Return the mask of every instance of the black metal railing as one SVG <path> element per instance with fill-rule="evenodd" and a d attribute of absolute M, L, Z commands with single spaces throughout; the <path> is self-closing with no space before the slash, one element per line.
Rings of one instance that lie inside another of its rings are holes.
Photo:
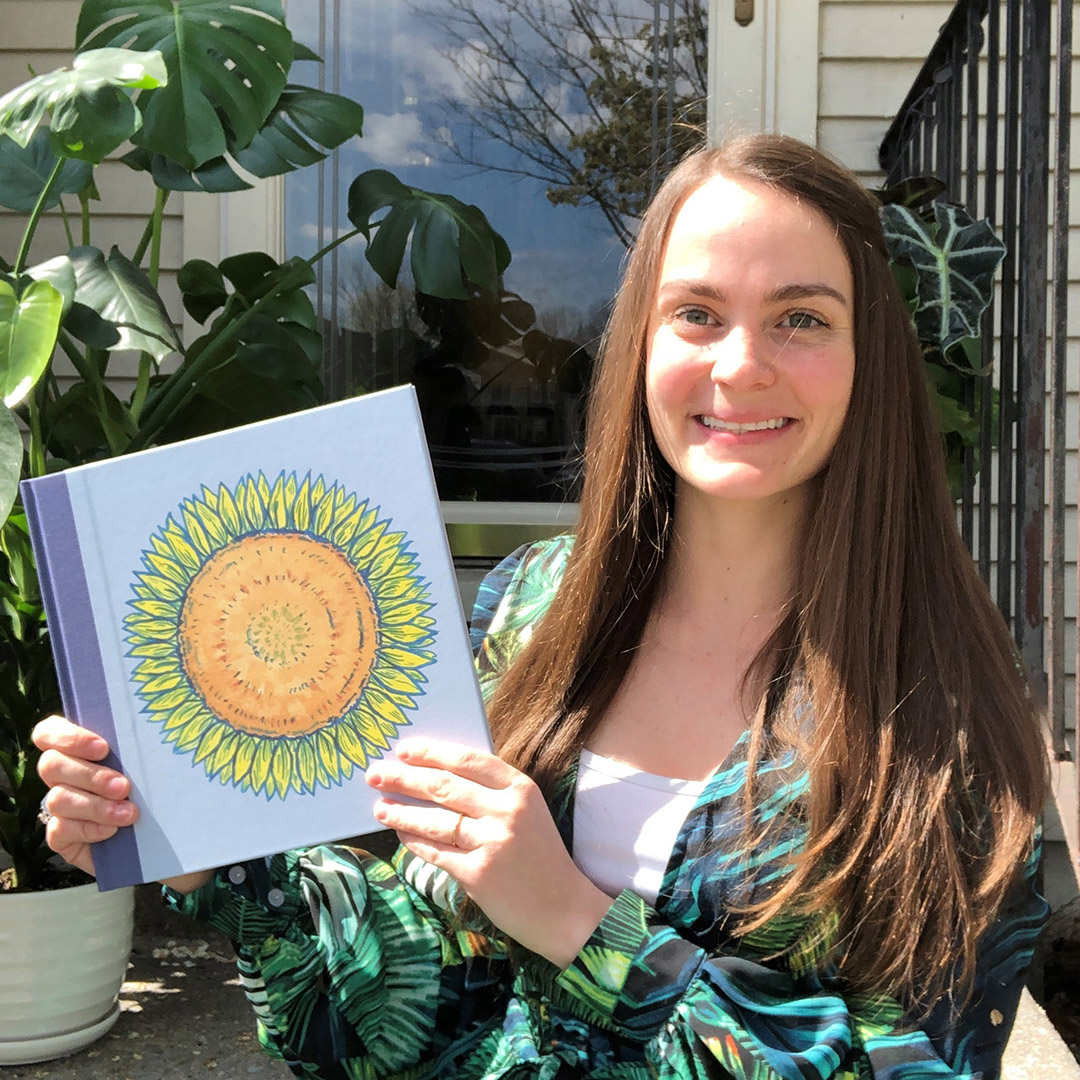
<path fill-rule="evenodd" d="M 1058 63 L 1051 63 L 1051 0 L 958 0 L 880 147 L 878 159 L 890 182 L 932 173 L 947 185 L 942 198 L 964 205 L 973 216 L 988 218 L 1008 247 L 992 305 L 985 315 L 982 338 L 984 367 L 993 391 L 976 393 L 971 381 L 967 401 L 980 420 L 980 447 L 967 453 L 959 511 L 962 533 L 1014 634 L 1025 660 L 1047 698 L 1055 758 L 1080 762 L 1080 733 L 1074 748 L 1067 745 L 1065 651 L 1066 369 L 1069 355 L 1067 317 L 1072 0 L 1057 3 Z M 1055 152 L 1050 151 L 1052 118 Z M 1049 401 L 1049 440 L 1045 437 Z"/>

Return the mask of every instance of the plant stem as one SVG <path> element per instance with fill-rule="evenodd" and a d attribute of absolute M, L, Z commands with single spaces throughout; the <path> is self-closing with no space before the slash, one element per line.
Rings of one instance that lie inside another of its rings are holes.
<path fill-rule="evenodd" d="M 137 424 L 146 400 L 153 363 L 153 359 L 149 353 L 143 352 L 140 356 L 138 373 L 136 386 L 129 407 L 129 411 L 133 420 Z"/>
<path fill-rule="evenodd" d="M 140 265 L 148 249 L 153 242 L 160 253 L 160 247 L 164 208 L 171 193 L 158 187 L 155 197 L 155 207 L 145 227 L 139 242 L 132 256 L 132 260 L 136 265 Z"/>
<path fill-rule="evenodd" d="M 223 329 L 221 335 L 204 349 L 190 366 L 182 366 L 161 385 L 150 401 L 144 424 L 125 452 L 133 452 L 144 448 L 164 426 L 168 419 L 187 397 L 199 379 L 210 372 L 224 358 L 224 354 L 247 322 L 272 300 L 292 287 L 297 280 L 318 261 L 335 248 L 361 233 L 360 228 L 343 235 L 297 266 L 294 272 L 287 275 L 233 322 Z"/>
<path fill-rule="evenodd" d="M 151 224 L 150 260 L 148 275 L 151 284 L 156 291 L 159 283 L 164 209 L 170 193 L 163 188 L 156 188 L 155 203 Z M 153 357 L 144 351 L 140 356 L 138 378 L 130 406 L 130 413 L 136 424 L 143 408 L 149 387 L 149 381 L 153 365 Z M 138 262 L 141 258 L 141 254 L 134 260 Z"/>
<path fill-rule="evenodd" d="M 75 246 L 73 234 L 71 227 L 69 215 L 61 198 L 59 205 L 62 220 L 69 248 L 69 249 Z"/>
<path fill-rule="evenodd" d="M 152 233 L 150 252 L 150 263 L 148 274 L 151 283 L 156 291 L 158 286 L 163 224 L 163 212 L 169 193 L 161 188 L 156 188 L 155 205 L 151 221 Z"/>
<path fill-rule="evenodd" d="M 24 234 L 13 269 L 16 278 L 25 270 L 34 234 L 45 209 L 49 198 L 59 179 L 61 171 L 65 163 L 65 158 L 58 158 L 46 184 L 39 196 L 31 215 Z"/>
<path fill-rule="evenodd" d="M 28 398 L 29 408 L 29 418 L 30 440 L 28 452 L 30 477 L 35 478 L 44 476 L 46 472 L 44 449 L 42 435 L 40 409 L 36 392 L 32 391 Z"/>
<path fill-rule="evenodd" d="M 83 246 L 91 246 L 91 217 L 90 215 L 89 196 L 85 190 L 79 193 L 79 197 L 81 212 L 82 234 L 81 241 Z"/>

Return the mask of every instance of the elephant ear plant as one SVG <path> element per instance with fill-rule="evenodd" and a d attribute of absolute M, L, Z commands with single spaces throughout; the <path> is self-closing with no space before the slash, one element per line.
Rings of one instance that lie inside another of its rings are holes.
<path fill-rule="evenodd" d="M 6 857 L 0 888 L 37 889 L 51 885 L 50 856 L 37 815 L 43 793 L 29 732 L 36 720 L 61 706 L 26 523 L 17 495 L 19 479 L 316 404 L 321 400 L 319 325 L 306 289 L 316 281 L 312 265 L 334 247 L 358 235 L 366 238 L 368 259 L 385 280 L 394 280 L 409 248 L 412 276 L 424 292 L 447 299 L 497 291 L 511 253 L 480 210 L 444 196 L 410 188 L 382 169 L 361 174 L 350 185 L 347 213 L 354 228 L 310 258 L 277 262 L 264 252 L 234 253 L 217 265 L 194 259 L 182 267 L 177 278 L 186 311 L 205 329 L 189 344 L 182 343 L 159 292 L 163 213 L 172 192 L 231 192 L 252 186 L 245 177 L 267 178 L 311 165 L 362 131 L 362 108 L 347 98 L 289 82 L 293 61 L 319 59 L 291 38 L 280 0 L 87 0 L 80 6 L 75 57 L 69 66 L 34 78 L 0 97 L 0 206 L 24 216 L 17 249 L 0 253 L 0 715 L 0 858 Z M 140 239 L 130 252 L 108 244 L 105 222 L 95 220 L 96 166 L 123 150 L 122 163 L 153 182 L 154 202 Z M 109 378 L 109 363 L 119 351 L 139 356 L 134 388 L 124 401 Z M 64 250 L 42 251 L 34 238 L 46 211 L 53 211 L 64 227 Z M 69 372 L 53 370 L 57 354 L 65 359 Z"/>
<path fill-rule="evenodd" d="M 923 352 L 931 397 L 945 444 L 947 466 L 954 495 L 960 497 L 965 456 L 972 455 L 977 472 L 979 466 L 981 395 L 994 393 L 982 356 L 982 317 L 993 296 L 993 279 L 1007 249 L 987 221 L 976 221 L 962 207 L 938 200 L 946 186 L 934 177 L 916 177 L 878 193 L 886 241 L 895 276 L 907 302 Z M 996 415 L 997 401 L 993 401 L 991 412 Z"/>

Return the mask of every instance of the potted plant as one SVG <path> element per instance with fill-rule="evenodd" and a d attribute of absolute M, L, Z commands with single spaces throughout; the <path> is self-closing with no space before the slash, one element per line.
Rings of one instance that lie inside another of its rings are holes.
<path fill-rule="evenodd" d="M 291 38 L 280 0 L 85 0 L 80 10 L 73 64 L 32 79 L 0 97 L 0 205 L 26 215 L 18 250 L 0 253 L 0 771 L 0 911 L 0 1065 L 39 1060 L 71 1052 L 107 1031 L 113 1022 L 131 938 L 131 892 L 104 893 L 50 856 L 37 812 L 45 790 L 37 775 L 31 727 L 61 705 L 26 522 L 16 493 L 19 480 L 174 439 L 313 405 L 321 401 L 319 328 L 308 292 L 316 260 L 357 234 L 366 237 L 368 262 L 391 284 L 396 279 L 411 236 L 411 273 L 419 291 L 446 299 L 497 291 L 510 251 L 477 208 L 405 185 L 382 169 L 361 174 L 349 188 L 350 231 L 311 258 L 277 262 L 264 252 L 236 253 L 217 265 L 195 259 L 181 269 L 178 280 L 185 308 L 205 330 L 185 345 L 158 291 L 164 208 L 173 192 L 225 192 L 252 186 L 246 177 L 266 178 L 315 163 L 362 130 L 362 108 L 347 98 L 289 82 L 293 61 L 319 59 Z M 96 166 L 126 146 L 122 162 L 152 178 L 156 198 L 135 250 L 99 247 L 105 230 L 94 216 Z M 139 356 L 135 389 L 122 401 L 109 379 L 109 364 L 117 352 L 134 350 Z M 39 252 L 33 243 L 42 215 L 56 209 L 68 236 L 64 251 Z M 76 373 L 62 384 L 52 364 L 59 353 Z"/>

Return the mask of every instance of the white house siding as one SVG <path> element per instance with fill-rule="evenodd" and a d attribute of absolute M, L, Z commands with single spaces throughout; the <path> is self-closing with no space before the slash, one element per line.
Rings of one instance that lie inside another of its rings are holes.
<path fill-rule="evenodd" d="M 78 0 L 0 0 L 0 95 L 36 74 L 42 74 L 71 62 L 79 4 Z M 115 243 L 129 255 L 139 240 L 154 202 L 154 188 L 150 181 L 113 159 L 102 164 L 95 173 L 102 202 L 93 204 L 92 244 L 106 251 Z M 166 208 L 162 244 L 160 289 L 178 326 L 183 313 L 175 278 L 183 259 L 182 196 L 174 195 Z M 31 252 L 32 262 L 66 249 L 66 239 L 59 212 L 50 212 L 39 226 Z M 25 217 L 0 209 L 0 250 L 10 261 L 16 252 Z M 117 354 L 111 365 L 117 394 L 125 399 L 130 393 L 137 370 L 137 355 Z M 76 200 L 66 197 L 72 228 L 78 237 L 79 217 Z M 56 364 L 62 385 L 72 370 L 61 355 Z"/>

